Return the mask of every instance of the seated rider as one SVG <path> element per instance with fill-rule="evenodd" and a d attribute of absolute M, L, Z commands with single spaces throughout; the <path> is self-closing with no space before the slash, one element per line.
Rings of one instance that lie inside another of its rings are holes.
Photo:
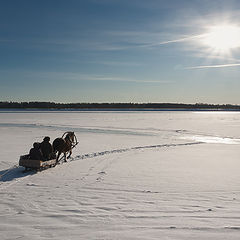
<path fill-rule="evenodd" d="M 53 149 L 53 148 L 50 142 L 50 137 L 47 136 L 45 137 L 44 138 L 40 145 L 40 148 L 43 155 L 43 158 L 44 160 L 48 160 L 54 158 Z"/>
<path fill-rule="evenodd" d="M 29 154 L 29 158 L 33 160 L 42 160 L 43 158 L 42 151 L 41 153 L 40 147 L 40 143 L 36 142 L 34 142 L 33 147 L 32 149 L 31 147 Z"/>

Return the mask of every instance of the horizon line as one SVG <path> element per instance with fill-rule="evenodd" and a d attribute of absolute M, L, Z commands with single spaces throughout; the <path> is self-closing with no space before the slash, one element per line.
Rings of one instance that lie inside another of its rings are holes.
<path fill-rule="evenodd" d="M 71 104 L 75 105 L 80 104 L 95 105 L 93 104 L 100 105 L 104 105 L 102 104 L 111 105 L 115 105 L 120 104 L 127 105 L 155 105 L 159 104 L 168 105 L 166 104 L 173 105 L 197 105 L 202 106 L 200 105 L 219 106 L 239 106 L 240 108 L 240 102 L 239 104 L 227 103 L 192 103 L 172 102 L 65 102 L 45 101 L 9 101 L 5 100 L 7 101 L 0 101 L 0 107 L 1 109 L 1 104 L 11 104 L 9 105 L 16 104 L 44 104 L 63 105 L 69 105 Z"/>

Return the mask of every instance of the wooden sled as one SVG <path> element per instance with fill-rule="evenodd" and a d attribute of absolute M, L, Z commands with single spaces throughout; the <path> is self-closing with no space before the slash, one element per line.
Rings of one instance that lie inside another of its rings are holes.
<path fill-rule="evenodd" d="M 57 162 L 56 159 L 53 159 L 45 161 L 39 160 L 35 160 L 29 159 L 29 155 L 22 155 L 21 157 L 20 155 L 19 166 L 25 167 L 26 172 L 28 170 L 36 169 L 34 170 L 43 170 L 47 168 L 53 167 L 55 166 Z"/>

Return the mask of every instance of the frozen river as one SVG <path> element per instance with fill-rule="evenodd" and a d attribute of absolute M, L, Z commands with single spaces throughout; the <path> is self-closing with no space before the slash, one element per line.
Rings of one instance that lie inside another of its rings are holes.
<path fill-rule="evenodd" d="M 0 174 L 6 174 L 0 178 L 0 223 L 1 239 L 64 239 L 202 239 L 239 239 L 240 229 L 240 173 L 240 112 L 230 112 L 138 111 L 91 111 L 0 111 L 1 150 L 0 155 Z M 29 152 L 33 142 L 41 142 L 44 136 L 50 136 L 51 140 L 62 135 L 66 131 L 74 131 L 78 139 L 79 143 L 73 152 L 70 162 L 42 172 L 21 173 L 23 169 L 15 166 L 18 162 L 19 156 Z"/>

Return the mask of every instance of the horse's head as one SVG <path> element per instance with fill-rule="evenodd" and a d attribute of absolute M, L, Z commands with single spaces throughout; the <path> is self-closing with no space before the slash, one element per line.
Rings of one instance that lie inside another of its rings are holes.
<path fill-rule="evenodd" d="M 65 138 L 65 140 L 70 142 L 73 143 L 74 142 L 74 138 L 75 136 L 74 132 L 68 132 Z"/>

